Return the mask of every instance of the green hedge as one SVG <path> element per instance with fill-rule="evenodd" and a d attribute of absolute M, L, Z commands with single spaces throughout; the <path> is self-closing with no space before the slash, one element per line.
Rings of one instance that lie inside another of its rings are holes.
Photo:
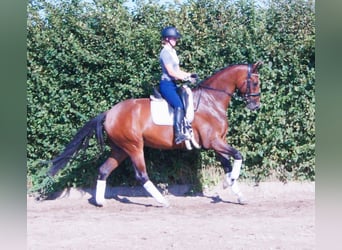
<path fill-rule="evenodd" d="M 182 68 L 198 73 L 202 79 L 230 64 L 255 62 L 262 59 L 264 65 L 260 72 L 262 91 L 262 108 L 256 112 L 247 111 L 240 100 L 233 98 L 228 114 L 230 125 L 227 141 L 243 153 L 245 162 L 241 177 L 258 181 L 268 178 L 275 178 L 283 181 L 294 180 L 315 180 L 315 97 L 315 17 L 313 1 L 296 0 L 265 1 L 261 6 L 260 1 L 238 0 L 192 0 L 179 4 L 164 6 L 154 2 L 144 3 L 139 1 L 134 8 L 127 8 L 122 1 L 101 0 L 93 2 L 76 0 L 47 2 L 43 0 L 30 0 L 28 6 L 27 39 L 27 130 L 28 188 L 33 191 L 47 192 L 69 186 L 91 186 L 95 183 L 98 167 L 108 154 L 108 149 L 101 154 L 95 144 L 79 157 L 54 180 L 46 177 L 47 165 L 41 163 L 56 156 L 85 122 L 124 99 L 149 96 L 153 87 L 158 84 L 160 73 L 158 57 L 161 48 L 160 31 L 166 25 L 176 25 L 183 36 L 178 48 Z M 221 171 L 212 151 L 165 151 L 145 149 L 150 178 L 156 182 L 175 183 L 192 183 L 202 185 L 216 182 Z M 109 179 L 110 184 L 136 184 L 130 162 L 126 161 Z"/>

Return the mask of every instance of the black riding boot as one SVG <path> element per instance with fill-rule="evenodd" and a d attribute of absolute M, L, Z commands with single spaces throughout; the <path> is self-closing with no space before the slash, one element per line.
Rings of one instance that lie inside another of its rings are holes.
<path fill-rule="evenodd" d="M 174 111 L 174 125 L 175 139 L 175 143 L 178 144 L 179 144 L 184 141 L 188 139 L 186 135 L 184 135 L 182 129 L 182 125 L 184 117 L 184 112 L 182 108 L 175 108 Z"/>

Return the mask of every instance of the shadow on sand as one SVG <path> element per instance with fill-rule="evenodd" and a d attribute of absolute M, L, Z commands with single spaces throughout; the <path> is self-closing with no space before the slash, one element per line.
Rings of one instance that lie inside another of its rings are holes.
<path fill-rule="evenodd" d="M 128 197 L 150 197 L 144 188 L 140 186 L 128 187 L 126 186 L 114 187 L 106 186 L 105 197 L 108 200 L 113 199 L 121 203 L 141 206 L 150 207 L 164 207 L 161 205 L 157 205 L 147 204 L 131 201 Z M 159 191 L 165 195 L 170 195 L 180 197 L 204 197 L 209 199 L 211 204 L 223 203 L 241 205 L 240 203 L 228 200 L 224 200 L 217 194 L 211 195 L 203 193 L 205 192 L 191 193 L 191 185 L 174 185 L 167 187 L 158 187 Z M 96 192 L 95 188 L 69 188 L 62 191 L 53 193 L 43 200 L 52 200 L 56 199 L 72 197 L 76 194 L 79 196 L 90 196 L 88 203 L 94 206 L 100 206 L 96 204 L 95 198 Z M 153 199 L 151 196 L 151 201 Z"/>

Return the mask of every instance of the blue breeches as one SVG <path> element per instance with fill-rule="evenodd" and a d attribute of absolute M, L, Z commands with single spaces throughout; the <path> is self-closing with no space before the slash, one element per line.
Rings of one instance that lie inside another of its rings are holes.
<path fill-rule="evenodd" d="M 160 83 L 160 92 L 163 97 L 173 108 L 177 108 L 178 107 L 184 109 L 184 107 L 180 97 L 178 93 L 177 92 L 177 87 L 175 83 L 171 81 L 163 80 L 161 80 Z"/>

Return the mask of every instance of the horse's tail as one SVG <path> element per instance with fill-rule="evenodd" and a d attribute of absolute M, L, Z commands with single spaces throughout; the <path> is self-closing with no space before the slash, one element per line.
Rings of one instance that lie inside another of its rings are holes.
<path fill-rule="evenodd" d="M 54 176 L 60 169 L 64 168 L 69 161 L 75 156 L 77 155 L 80 150 L 84 150 L 88 147 L 90 138 L 95 134 L 98 143 L 99 143 L 102 151 L 104 143 L 103 134 L 103 122 L 106 117 L 106 112 L 100 114 L 96 117 L 86 123 L 77 133 L 74 137 L 65 148 L 63 152 L 51 161 L 52 165 L 48 173 L 49 175 Z"/>

